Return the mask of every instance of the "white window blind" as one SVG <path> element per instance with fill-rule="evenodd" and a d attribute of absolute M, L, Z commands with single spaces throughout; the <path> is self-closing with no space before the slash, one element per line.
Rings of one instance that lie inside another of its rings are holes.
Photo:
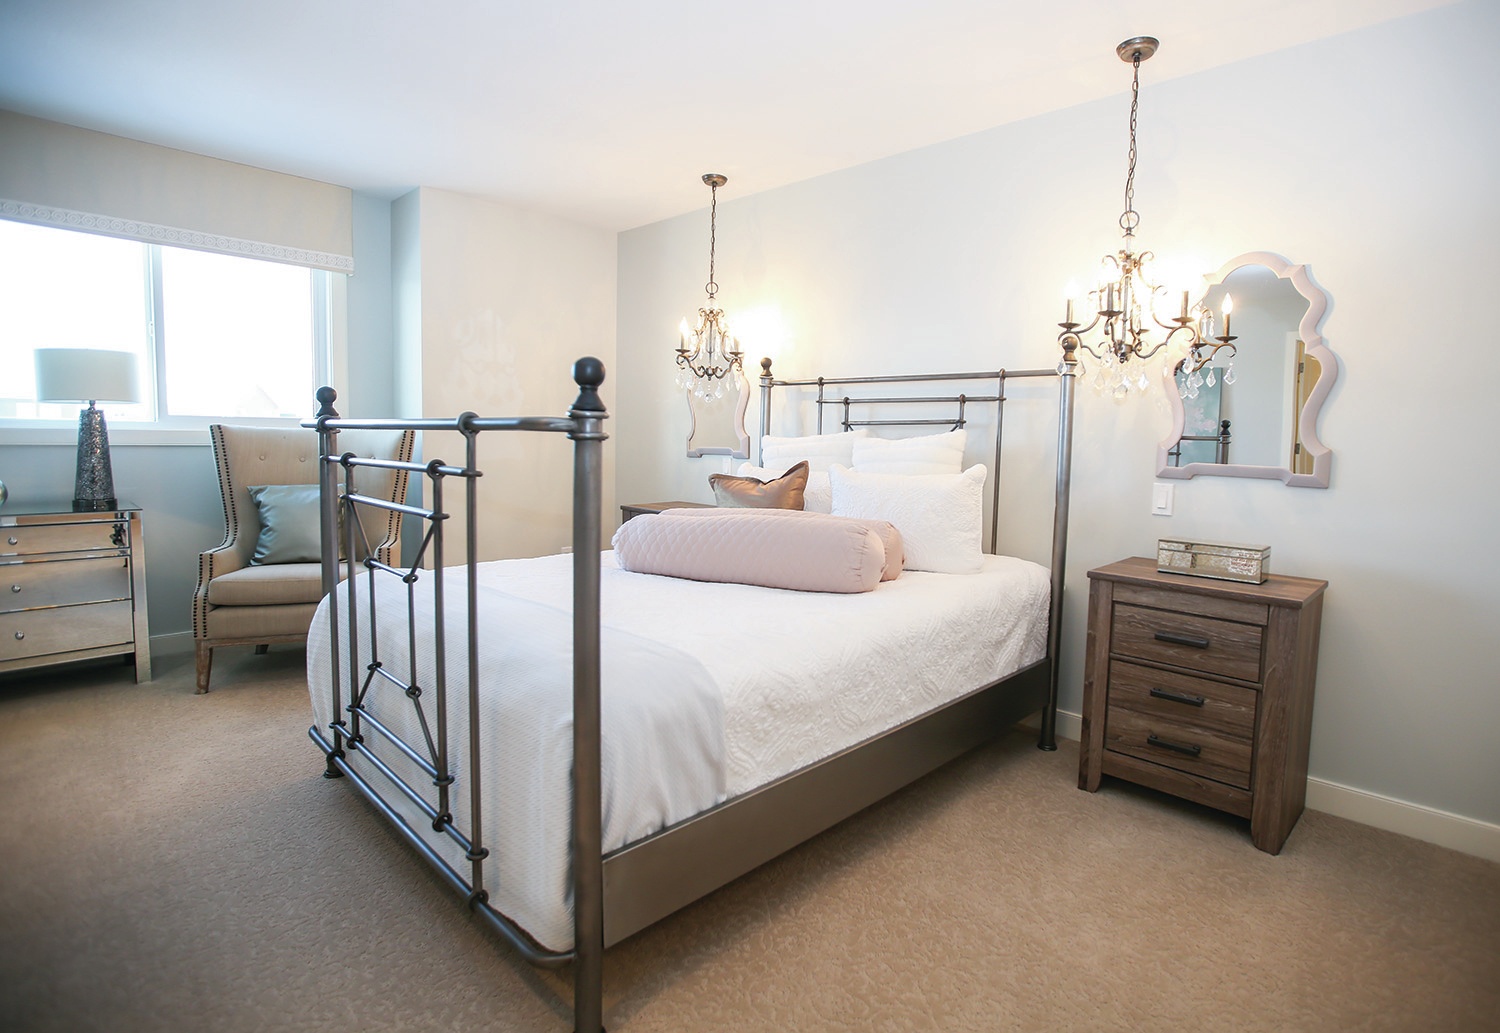
<path fill-rule="evenodd" d="M 353 203 L 350 189 L 0 110 L 0 218 L 102 234 L 153 243 L 280 262 L 345 273 L 353 272 Z"/>

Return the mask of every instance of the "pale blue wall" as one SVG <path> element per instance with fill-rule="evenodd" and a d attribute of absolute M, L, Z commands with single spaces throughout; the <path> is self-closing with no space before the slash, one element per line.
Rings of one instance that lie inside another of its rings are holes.
<path fill-rule="evenodd" d="M 1210 270 L 1237 253 L 1267 249 L 1308 264 L 1333 301 L 1323 334 L 1343 366 L 1319 428 L 1334 457 L 1329 490 L 1219 477 L 1177 482 L 1174 517 L 1149 514 L 1157 444 L 1170 429 L 1166 409 L 1145 401 L 1118 405 L 1082 386 L 1078 406 L 1061 694 L 1064 711 L 1080 711 L 1088 569 L 1129 555 L 1154 555 L 1156 538 L 1171 535 L 1271 544 L 1273 571 L 1328 579 L 1310 764 L 1316 779 L 1492 824 L 1500 823 L 1500 682 L 1493 643 L 1500 606 L 1500 553 L 1492 546 L 1500 497 L 1500 460 L 1490 444 L 1496 407 L 1488 350 L 1443 340 L 1436 326 L 1451 312 L 1484 311 L 1500 277 L 1495 169 L 1500 166 L 1500 125 L 1492 108 L 1500 90 L 1500 4 L 1462 3 L 1158 84 L 1143 71 L 1136 201 L 1143 245 L 1162 255 L 1197 254 Z M 720 197 L 718 209 L 718 295 L 752 357 L 771 352 L 783 377 L 1055 365 L 1064 285 L 1117 245 L 1129 94 L 1124 94 L 748 197 Z M 685 407 L 671 380 L 676 320 L 698 302 L 707 219 L 702 211 L 620 234 L 616 436 L 620 500 L 709 499 L 707 479 L 723 462 L 684 458 Z M 1006 517 L 1044 524 L 1050 508 L 1007 507 Z M 760 315 L 773 332 L 752 340 L 743 313 Z M 1007 414 L 1006 438 L 1024 434 L 1025 421 Z M 1016 552 L 1045 560 L 1033 539 Z"/>

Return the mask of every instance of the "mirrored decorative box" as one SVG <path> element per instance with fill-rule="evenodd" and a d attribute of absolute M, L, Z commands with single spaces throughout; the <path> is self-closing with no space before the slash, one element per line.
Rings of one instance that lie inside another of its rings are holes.
<path fill-rule="evenodd" d="M 1265 546 L 1165 538 L 1158 541 L 1158 572 L 1174 573 L 1254 584 L 1264 583 L 1269 575 L 1270 546 Z"/>

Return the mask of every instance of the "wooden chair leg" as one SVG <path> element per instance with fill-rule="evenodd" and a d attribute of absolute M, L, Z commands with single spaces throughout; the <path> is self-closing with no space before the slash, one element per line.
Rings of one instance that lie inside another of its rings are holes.
<path fill-rule="evenodd" d="M 203 694 L 208 692 L 212 661 L 213 647 L 199 640 L 195 645 L 196 675 L 196 694 Z"/>
<path fill-rule="evenodd" d="M 259 644 L 255 646 L 255 655 L 263 655 L 269 652 L 269 644 Z"/>

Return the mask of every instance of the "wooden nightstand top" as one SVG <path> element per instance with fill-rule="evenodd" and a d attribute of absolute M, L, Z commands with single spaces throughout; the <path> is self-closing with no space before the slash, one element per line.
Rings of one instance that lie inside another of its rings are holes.
<path fill-rule="evenodd" d="M 1327 587 L 1327 581 L 1285 575 L 1271 574 L 1266 582 L 1259 585 L 1157 571 L 1157 561 L 1144 557 L 1131 557 L 1088 571 L 1088 578 L 1100 579 L 1257 602 L 1283 606 L 1300 607 L 1321 595 Z"/>
<path fill-rule="evenodd" d="M 658 514 L 665 510 L 680 508 L 714 508 L 711 504 L 682 501 L 664 501 L 660 502 L 625 504 L 620 505 L 622 523 L 638 515 Z"/>
<path fill-rule="evenodd" d="M 621 509 L 629 509 L 644 513 L 649 512 L 659 512 L 667 509 L 680 508 L 713 508 L 712 504 L 683 501 L 665 501 L 657 502 L 622 504 Z"/>

